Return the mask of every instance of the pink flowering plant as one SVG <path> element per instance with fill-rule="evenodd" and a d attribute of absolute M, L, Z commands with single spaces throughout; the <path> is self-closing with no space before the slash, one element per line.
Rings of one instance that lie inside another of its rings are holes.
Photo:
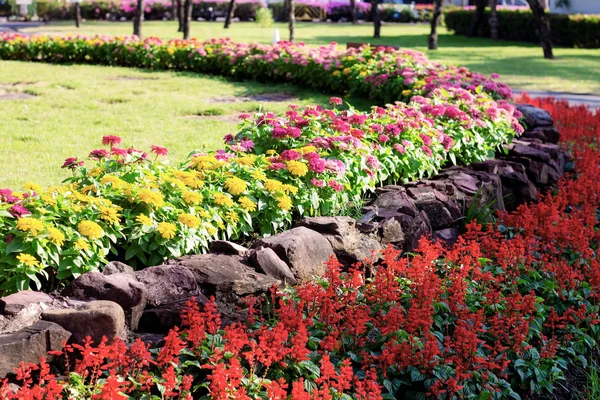
<path fill-rule="evenodd" d="M 100 267 L 109 259 L 121 259 L 133 265 L 156 265 L 168 259 L 207 250 L 210 240 L 239 238 L 256 234 L 269 235 L 281 230 L 303 215 L 336 215 L 352 204 L 359 204 L 364 196 L 381 183 L 403 181 L 430 176 L 447 163 L 464 163 L 483 160 L 523 129 L 517 122 L 518 112 L 503 100 L 496 101 L 482 91 L 472 93 L 465 89 L 433 90 L 428 97 L 414 96 L 410 104 L 398 103 L 384 107 L 375 107 L 369 112 L 336 109 L 343 101 L 332 97 L 333 110 L 315 106 L 302 109 L 292 105 L 283 117 L 270 113 L 242 114 L 238 134 L 225 137 L 226 149 L 208 153 L 194 152 L 180 165 L 170 166 L 162 162 L 169 152 L 165 147 L 153 145 L 149 154 L 137 149 L 122 147 L 120 136 L 102 137 L 103 148 L 91 151 L 86 162 L 69 157 L 62 166 L 74 172 L 63 186 L 44 189 L 36 185 L 27 185 L 23 194 L 3 189 L 0 205 L 0 234 L 7 239 L 0 243 L 1 290 L 7 292 L 28 288 L 33 283 L 36 288 L 56 286 L 63 280 Z"/>
<path fill-rule="evenodd" d="M 200 72 L 243 79 L 290 82 L 335 94 L 348 93 L 384 102 L 407 101 L 414 95 L 426 95 L 436 88 L 463 88 L 473 92 L 479 87 L 496 99 L 509 99 L 512 93 L 508 86 L 497 80 L 496 76 L 490 77 L 470 71 L 466 68 L 445 65 L 430 60 L 422 53 L 412 50 L 379 47 L 372 50 L 366 45 L 358 49 L 338 50 L 335 42 L 327 46 L 312 47 L 301 43 L 291 43 L 283 41 L 273 45 L 236 43 L 228 39 L 212 39 L 204 42 L 196 41 L 173 40 L 164 42 L 156 38 L 139 39 L 135 37 L 96 37 L 74 36 L 59 37 L 31 36 L 3 33 L 0 37 L 0 59 L 62 63 L 80 63 Z"/>

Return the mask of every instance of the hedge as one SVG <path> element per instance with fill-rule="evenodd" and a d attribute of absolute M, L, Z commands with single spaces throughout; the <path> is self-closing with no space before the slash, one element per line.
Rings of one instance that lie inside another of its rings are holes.
<path fill-rule="evenodd" d="M 550 17 L 553 43 L 559 46 L 585 48 L 600 48 L 600 15 L 578 15 L 550 14 Z M 532 13 L 530 10 L 498 10 L 499 30 L 499 39 L 533 42 L 539 42 Z M 466 34 L 473 19 L 475 11 L 451 8 L 444 12 L 445 22 L 448 29 L 458 34 Z M 487 9 L 478 31 L 479 36 L 490 37 L 489 12 Z"/>
<path fill-rule="evenodd" d="M 213 238 L 234 238 L 255 233 L 270 234 L 291 224 L 293 218 L 303 215 L 328 215 L 340 212 L 340 207 L 360 202 L 364 193 L 382 182 L 408 180 L 433 174 L 448 162 L 468 163 L 485 159 L 523 130 L 517 120 L 520 114 L 504 98 L 512 93 L 505 85 L 463 68 L 448 67 L 430 61 L 419 52 L 389 49 L 372 52 L 368 47 L 339 51 L 334 46 L 315 48 L 283 42 L 277 45 L 240 45 L 227 40 L 162 42 L 158 40 L 25 37 L 0 35 L 0 59 L 13 59 L 182 69 L 264 80 L 286 80 L 334 92 L 351 90 L 383 100 L 391 95 L 410 102 L 375 108 L 368 114 L 354 110 L 326 110 L 316 106 L 303 110 L 290 109 L 282 118 L 271 114 L 243 115 L 237 136 L 226 137 L 226 149 L 206 154 L 194 152 L 180 165 L 172 168 L 150 159 L 142 150 L 120 148 L 120 137 L 103 137 L 106 148 L 90 152 L 90 166 L 72 157 L 63 165 L 75 172 L 64 186 L 45 189 L 30 183 L 22 191 L 0 190 L 0 235 L 9 239 L 0 242 L 0 291 L 9 292 L 26 288 L 33 282 L 38 289 L 102 266 L 108 256 L 140 265 L 156 265 L 169 258 L 204 250 Z M 168 150 L 154 146 L 155 159 L 166 154 Z M 332 104 L 342 104 L 340 98 L 333 98 Z"/>

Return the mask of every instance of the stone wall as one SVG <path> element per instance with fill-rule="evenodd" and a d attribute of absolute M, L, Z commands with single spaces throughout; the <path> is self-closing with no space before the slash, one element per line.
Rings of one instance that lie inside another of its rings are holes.
<path fill-rule="evenodd" d="M 280 234 L 258 240 L 249 249 L 227 241 L 214 241 L 208 254 L 188 256 L 170 261 L 166 264 L 137 271 L 122 263 L 112 261 L 101 272 L 89 272 L 79 277 L 59 295 L 54 296 L 30 291 L 25 291 L 0 299 L 0 349 L 4 356 L 0 360 L 0 377 L 4 377 L 22 361 L 35 362 L 49 350 L 60 348 L 62 341 L 81 342 L 87 335 L 98 341 L 104 336 L 111 340 L 119 336 L 129 341 L 137 337 L 158 346 L 169 329 L 180 323 L 180 311 L 191 298 L 201 304 L 213 295 L 226 323 L 244 318 L 244 296 L 266 293 L 274 285 L 292 285 L 325 274 L 327 262 L 333 254 L 345 267 L 366 260 L 376 264 L 380 257 L 381 250 L 390 244 L 405 251 L 413 250 L 424 235 L 449 243 L 456 240 L 465 221 L 476 217 L 483 218 L 496 211 L 513 211 L 521 204 L 538 201 L 538 193 L 546 193 L 557 187 L 558 180 L 564 175 L 567 157 L 558 146 L 559 133 L 547 112 L 528 105 L 519 105 L 527 126 L 527 131 L 493 159 L 463 167 L 452 167 L 429 179 L 400 185 L 388 185 L 377 189 L 374 198 L 365 206 L 359 219 L 347 217 L 315 217 L 303 219 L 293 228 Z"/>

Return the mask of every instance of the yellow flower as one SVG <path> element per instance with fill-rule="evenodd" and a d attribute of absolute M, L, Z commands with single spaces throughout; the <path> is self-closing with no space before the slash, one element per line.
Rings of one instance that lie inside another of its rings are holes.
<path fill-rule="evenodd" d="M 159 208 L 164 205 L 164 199 L 162 193 L 155 192 L 149 189 L 142 189 L 138 196 L 141 201 L 149 205 Z"/>
<path fill-rule="evenodd" d="M 367 72 L 365 71 L 361 71 L 359 74 L 360 77 L 363 77 L 367 75 Z"/>
<path fill-rule="evenodd" d="M 210 236 L 214 236 L 217 232 L 217 229 L 213 226 L 209 224 L 208 223 L 205 227 Z"/>
<path fill-rule="evenodd" d="M 406 97 L 410 96 L 411 92 L 411 90 L 404 90 L 403 92 L 402 90 L 402 94 L 405 98 Z"/>
<path fill-rule="evenodd" d="M 225 225 L 224 225 L 223 221 L 219 220 L 218 222 L 217 220 L 217 225 L 219 229 L 223 230 L 225 229 Z"/>
<path fill-rule="evenodd" d="M 340 75 L 340 71 L 338 70 L 337 70 L 333 72 L 332 75 L 337 77 L 338 76 Z"/>
<path fill-rule="evenodd" d="M 103 173 L 104 171 L 104 169 L 100 167 L 94 167 L 88 172 L 88 176 L 92 177 L 96 177 Z"/>
<path fill-rule="evenodd" d="M 267 156 L 268 155 L 272 155 L 276 154 L 276 150 L 272 149 L 270 149 L 266 151 Z"/>
<path fill-rule="evenodd" d="M 112 207 L 101 206 L 100 209 L 100 214 L 101 212 L 100 218 L 110 223 L 117 223 L 119 222 L 120 214 L 119 216 L 118 211 L 116 208 Z"/>
<path fill-rule="evenodd" d="M 222 164 L 221 162 L 217 160 L 214 156 L 203 155 L 199 155 L 192 158 L 191 162 L 192 166 L 199 170 L 213 170 Z"/>
<path fill-rule="evenodd" d="M 59 229 L 52 227 L 48 229 L 49 235 L 50 240 L 54 243 L 59 246 L 63 245 L 65 240 L 65 236 Z"/>
<path fill-rule="evenodd" d="M 89 250 L 90 246 L 88 242 L 81 238 L 76 241 L 75 246 L 78 250 L 85 251 Z"/>
<path fill-rule="evenodd" d="M 95 187 L 92 183 L 92 185 L 88 185 L 83 187 L 81 190 L 82 193 L 87 195 L 96 188 Z"/>
<path fill-rule="evenodd" d="M 308 171 L 308 167 L 303 162 L 297 161 L 288 161 L 287 164 L 287 168 L 289 172 L 293 175 L 300 177 L 305 176 Z"/>
<path fill-rule="evenodd" d="M 283 210 L 288 211 L 292 208 L 292 202 L 290 198 L 286 195 L 283 195 L 279 197 L 278 206 L 280 208 Z"/>
<path fill-rule="evenodd" d="M 39 184 L 31 183 L 25 183 L 23 187 L 26 190 L 36 192 L 40 192 L 43 190 L 41 186 Z"/>
<path fill-rule="evenodd" d="M 239 215 L 234 211 L 231 210 L 226 213 L 225 218 L 229 223 L 233 224 L 237 224 L 239 221 Z"/>
<path fill-rule="evenodd" d="M 298 188 L 292 185 L 286 184 L 285 183 L 282 187 L 283 191 L 287 194 L 293 194 L 293 195 L 297 194 L 298 190 Z"/>
<path fill-rule="evenodd" d="M 267 178 L 264 172 L 258 169 L 257 169 L 253 171 L 251 175 L 254 179 L 262 181 L 266 180 Z"/>
<path fill-rule="evenodd" d="M 352 72 L 351 68 L 347 68 L 349 67 L 345 68 L 343 71 L 343 74 L 346 75 L 350 74 Z"/>
<path fill-rule="evenodd" d="M 180 222 L 185 225 L 189 228 L 196 229 L 200 224 L 200 218 L 190 214 L 180 214 L 178 217 L 179 222 Z"/>
<path fill-rule="evenodd" d="M 257 208 L 256 204 L 249 198 L 247 197 L 241 197 L 237 200 L 243 209 L 249 212 L 254 212 Z"/>
<path fill-rule="evenodd" d="M 33 256 L 29 254 L 24 253 L 20 253 L 17 257 L 18 261 L 21 263 L 26 265 L 30 267 L 39 265 L 39 261 Z"/>
<path fill-rule="evenodd" d="M 35 218 L 28 217 L 30 218 L 19 218 L 17 222 L 17 228 L 22 231 L 29 232 L 35 236 L 39 233 L 39 231 L 43 230 L 43 222 Z"/>
<path fill-rule="evenodd" d="M 79 233 L 91 239 L 97 239 L 103 236 L 104 232 L 101 226 L 92 221 L 87 220 L 81 221 L 78 225 L 78 229 Z"/>
<path fill-rule="evenodd" d="M 51 195 L 45 194 L 41 196 L 41 200 L 42 199 L 44 203 L 54 206 L 57 204 L 57 203 L 53 196 Z"/>
<path fill-rule="evenodd" d="M 166 222 L 161 222 L 160 224 L 159 222 L 157 229 L 158 231 L 164 239 L 172 239 L 175 235 L 176 231 L 176 227 L 174 224 Z"/>
<path fill-rule="evenodd" d="M 207 219 L 212 218 L 212 216 L 208 211 L 204 210 L 200 210 L 199 213 L 200 217 Z"/>
<path fill-rule="evenodd" d="M 128 186 L 128 183 L 115 176 L 111 175 L 104 175 L 100 181 L 101 184 L 104 185 L 110 183 L 113 188 L 116 189 L 122 189 Z"/>
<path fill-rule="evenodd" d="M 305 146 L 296 150 L 298 153 L 303 154 L 303 155 L 307 153 L 316 152 L 317 150 L 315 146 L 312 146 L 308 145 L 310 146 Z"/>
<path fill-rule="evenodd" d="M 249 166 L 253 165 L 256 160 L 257 157 L 254 155 L 250 154 L 240 157 L 238 157 L 235 161 L 239 164 Z"/>
<path fill-rule="evenodd" d="M 167 50 L 167 51 L 169 55 L 173 55 L 175 51 L 172 47 L 169 47 Z"/>
<path fill-rule="evenodd" d="M 143 214 L 141 214 L 136 217 L 136 221 L 140 223 L 145 226 L 149 226 L 153 225 L 153 222 L 151 218 Z"/>
<path fill-rule="evenodd" d="M 265 189 L 270 192 L 275 192 L 282 191 L 283 189 L 283 184 L 277 180 L 267 179 L 264 183 Z"/>
<path fill-rule="evenodd" d="M 184 201 L 188 204 L 192 204 L 195 205 L 200 204 L 203 200 L 203 195 L 199 193 L 189 191 L 185 192 L 184 192 L 182 196 Z"/>
<path fill-rule="evenodd" d="M 214 200 L 215 204 L 228 207 L 232 207 L 233 203 L 232 199 L 228 196 L 224 194 L 219 193 L 215 193 L 214 196 Z"/>
<path fill-rule="evenodd" d="M 224 187 L 230 194 L 235 195 L 239 195 L 246 191 L 247 187 L 247 184 L 241 179 L 237 177 L 233 177 L 226 179 Z"/>

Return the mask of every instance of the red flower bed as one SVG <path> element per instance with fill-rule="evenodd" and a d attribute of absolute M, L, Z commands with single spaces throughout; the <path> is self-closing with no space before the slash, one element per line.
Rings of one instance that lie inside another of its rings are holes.
<path fill-rule="evenodd" d="M 518 393 L 549 391 L 570 365 L 583 363 L 599 337 L 600 266 L 596 257 L 599 242 L 598 221 L 600 202 L 600 114 L 547 99 L 526 100 L 550 110 L 574 158 L 576 173 L 562 181 L 554 195 L 542 196 L 540 203 L 521 206 L 515 213 L 502 216 L 496 226 L 470 225 L 469 231 L 450 249 L 423 239 L 416 253 L 402 257 L 390 247 L 385 251 L 385 262 L 370 279 L 360 267 L 342 274 L 336 261 L 330 261 L 328 275 L 322 280 L 272 294 L 271 298 L 251 300 L 248 321 L 222 328 L 214 303 L 209 303 L 202 312 L 192 303 L 183 316 L 183 329 L 171 331 L 162 349 L 152 353 L 139 341 L 128 349 L 121 341 L 107 344 L 66 347 L 65 353 L 81 355 L 66 365 L 70 378 L 57 379 L 44 361 L 41 366 L 23 365 L 16 374 L 23 387 L 15 395 L 6 385 L 0 391 L 1 398 L 69 398 L 75 394 L 84 398 L 120 398 L 122 392 L 133 398 L 180 398 L 251 399 L 356 399 L 411 398 L 482 399 L 519 398 Z"/>

